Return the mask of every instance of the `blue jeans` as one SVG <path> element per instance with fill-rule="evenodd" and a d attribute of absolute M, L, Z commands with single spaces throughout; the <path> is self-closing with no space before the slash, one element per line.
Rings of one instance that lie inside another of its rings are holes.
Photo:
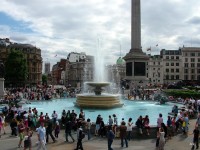
<path fill-rule="evenodd" d="M 90 129 L 87 129 L 88 140 L 90 140 L 91 136 L 91 132 Z"/>
<path fill-rule="evenodd" d="M 108 150 L 113 150 L 111 147 L 111 146 L 113 142 L 113 140 L 109 140 L 108 138 Z"/>
<path fill-rule="evenodd" d="M 122 138 L 121 139 L 121 147 L 125 146 L 124 145 L 124 139 L 125 141 L 126 147 L 128 147 L 128 142 L 126 137 Z"/>
<path fill-rule="evenodd" d="M 128 131 L 127 139 L 130 141 L 131 139 L 131 132 L 133 131 Z"/>

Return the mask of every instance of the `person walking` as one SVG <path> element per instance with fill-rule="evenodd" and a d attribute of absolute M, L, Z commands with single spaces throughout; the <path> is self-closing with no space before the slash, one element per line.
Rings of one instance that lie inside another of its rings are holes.
<path fill-rule="evenodd" d="M 83 139 L 85 134 L 84 134 L 82 129 L 80 126 L 79 131 L 77 136 L 78 136 L 77 146 L 76 149 L 73 150 L 78 150 L 80 148 L 82 150 L 83 150 L 82 142 L 82 138 Z"/>
<path fill-rule="evenodd" d="M 18 126 L 19 138 L 20 138 L 18 146 L 18 148 L 22 147 L 22 142 L 24 139 L 24 133 L 25 127 L 23 123 L 23 120 L 20 120 L 20 122 Z"/>
<path fill-rule="evenodd" d="M 37 130 L 38 140 L 39 141 L 38 144 L 37 150 L 40 150 L 42 147 L 43 150 L 47 150 L 46 145 L 45 147 L 46 141 L 46 137 L 45 139 L 46 131 L 46 130 L 44 126 L 44 122 L 42 122 L 41 121 L 40 126 Z"/>
<path fill-rule="evenodd" d="M 65 134 L 66 142 L 69 142 L 68 137 L 69 136 L 70 136 L 74 143 L 74 141 L 75 141 L 72 135 L 71 134 L 72 127 L 72 123 L 69 119 L 66 123 L 65 128 Z"/>
<path fill-rule="evenodd" d="M 127 134 L 126 136 L 127 130 L 126 123 L 124 122 L 122 122 L 119 128 L 120 128 L 120 133 L 121 143 L 121 147 L 125 146 L 124 145 L 124 139 L 125 141 L 126 147 L 128 147 Z"/>
<path fill-rule="evenodd" d="M 54 143 L 56 141 L 55 138 L 52 133 L 53 127 L 52 128 L 52 123 L 49 117 L 47 119 L 46 135 L 46 143 L 50 142 L 49 141 L 49 135 L 50 135 Z"/>
<path fill-rule="evenodd" d="M 28 127 L 25 132 L 25 136 L 24 145 L 24 150 L 28 149 L 31 150 L 32 148 L 32 143 L 31 138 L 33 133 L 30 129 L 29 127 Z"/>
<path fill-rule="evenodd" d="M 88 117 L 86 124 L 86 129 L 88 137 L 88 140 L 90 140 L 91 136 L 91 127 L 92 123 L 91 123 L 89 118 Z"/>
<path fill-rule="evenodd" d="M 56 121 L 56 123 L 54 131 L 55 136 L 57 139 L 60 132 L 60 126 L 58 121 Z"/>
<path fill-rule="evenodd" d="M 196 149 L 200 148 L 199 147 L 199 132 L 200 132 L 198 128 L 198 125 L 196 125 L 194 130 L 193 131 L 194 136 L 193 139 L 193 143 L 192 150 L 194 150 L 194 147 L 196 143 Z"/>
<path fill-rule="evenodd" d="M 108 142 L 108 150 L 113 150 L 111 146 L 112 146 L 113 141 L 115 137 L 115 135 L 113 131 L 112 130 L 112 126 L 108 126 L 107 138 Z"/>
<path fill-rule="evenodd" d="M 164 150 L 165 140 L 165 136 L 164 138 L 165 134 L 163 127 L 162 129 L 161 127 L 159 131 L 160 133 L 160 138 L 159 143 L 158 150 Z"/>

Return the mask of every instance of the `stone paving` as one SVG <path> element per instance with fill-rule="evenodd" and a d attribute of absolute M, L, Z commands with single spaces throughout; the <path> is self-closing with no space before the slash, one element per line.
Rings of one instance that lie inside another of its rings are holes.
<path fill-rule="evenodd" d="M 192 132 L 194 128 L 196 120 L 191 120 L 190 122 L 189 129 L 190 129 L 189 133 L 190 133 L 188 137 L 186 137 L 180 134 L 176 136 L 172 137 L 172 139 L 168 141 L 167 142 L 165 146 L 165 150 L 190 150 L 192 146 L 189 144 L 192 142 L 192 138 L 193 138 Z M 129 147 L 127 148 L 121 148 L 120 141 L 121 140 L 116 138 L 113 143 L 112 146 L 114 150 L 123 150 L 121 149 L 128 150 L 156 150 L 155 145 L 156 140 L 155 139 L 141 140 L 131 140 L 129 143 Z M 2 136 L 0 139 L 0 150 L 23 150 L 23 148 L 17 148 L 19 137 L 10 137 L 10 129 L 11 128 L 7 127 L 7 134 Z M 72 150 L 77 147 L 76 146 L 76 142 L 72 143 L 72 142 L 67 143 L 63 140 L 65 140 L 64 135 L 64 130 L 62 130 L 56 143 L 53 143 L 50 137 L 50 141 L 47 145 L 47 149 L 50 150 Z M 91 140 L 87 141 L 87 136 L 83 141 L 83 146 L 84 150 L 107 150 L 107 142 L 106 138 L 102 138 L 93 136 Z M 32 138 L 32 143 L 33 147 L 32 150 L 36 150 L 37 148 L 36 142 L 37 140 L 37 135 L 35 131 L 34 134 Z M 74 134 L 75 140 L 76 138 L 76 134 Z"/>

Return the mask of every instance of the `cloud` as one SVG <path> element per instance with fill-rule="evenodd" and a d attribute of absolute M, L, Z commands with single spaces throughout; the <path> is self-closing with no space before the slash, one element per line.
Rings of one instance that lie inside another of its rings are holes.
<path fill-rule="evenodd" d="M 0 25 L 1 32 L 0 34 L 1 38 L 8 37 L 15 41 L 33 44 L 40 48 L 42 51 L 43 60 L 48 60 L 54 63 L 64 56 L 65 58 L 70 51 L 79 52 L 84 51 L 89 55 L 94 55 L 98 48 L 98 39 L 100 43 L 100 47 L 107 59 L 107 62 L 115 63 L 117 58 L 120 56 L 120 43 L 121 45 L 121 54 L 124 55 L 129 52 L 131 45 L 131 0 L 127 1 L 121 0 L 115 1 L 117 0 L 80 0 L 76 2 L 69 0 L 41 0 L 28 0 L 30 1 L 18 0 L 12 1 L 2 0 L 1 3 L 0 11 L 22 24 L 22 29 L 7 25 Z M 158 53 L 159 49 L 178 49 L 179 46 L 184 45 L 189 45 L 189 41 L 193 38 L 193 42 L 195 46 L 199 46 L 198 40 L 200 36 L 199 28 L 200 18 L 197 14 L 200 14 L 200 1 L 194 0 L 170 0 L 166 1 L 156 0 L 141 0 L 142 45 L 143 51 L 144 51 L 151 46 Z M 159 48 L 154 46 L 159 43 Z M 52 57 L 57 53 L 58 57 Z"/>

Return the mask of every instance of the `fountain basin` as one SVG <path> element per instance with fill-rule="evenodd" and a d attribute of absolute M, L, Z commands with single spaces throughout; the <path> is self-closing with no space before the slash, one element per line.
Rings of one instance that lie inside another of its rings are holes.
<path fill-rule="evenodd" d="M 122 104 L 120 100 L 120 95 L 111 95 L 113 94 L 105 95 L 107 94 L 103 95 L 90 95 L 82 94 L 78 94 L 77 97 L 76 102 L 74 102 L 75 106 L 83 108 L 95 108 L 108 109 L 112 108 L 121 107 L 123 106 L 123 102 Z"/>

